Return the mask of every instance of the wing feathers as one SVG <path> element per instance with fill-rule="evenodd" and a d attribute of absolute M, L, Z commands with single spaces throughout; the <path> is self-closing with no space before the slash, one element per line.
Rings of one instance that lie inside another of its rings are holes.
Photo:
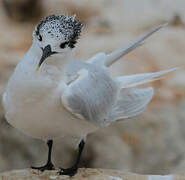
<path fill-rule="evenodd" d="M 138 115 L 144 111 L 147 105 L 150 101 L 151 100 L 154 93 L 154 91 L 152 87 L 148 87 L 150 88 L 144 88 L 140 89 L 136 88 L 122 89 L 118 98 L 117 102 L 113 108 L 111 113 L 108 119 L 109 123 L 118 120 L 122 120 L 130 118 L 135 116 Z"/>
<path fill-rule="evenodd" d="M 179 68 L 171 68 L 173 69 L 164 70 L 159 72 L 151 73 L 137 74 L 133 75 L 123 76 L 115 78 L 118 83 L 119 84 L 121 88 L 128 88 L 133 87 L 147 83 L 154 81 L 161 78 L 160 77 L 160 76 L 176 70 Z"/>
<path fill-rule="evenodd" d="M 126 47 L 118 49 L 114 51 L 110 54 L 108 54 L 105 60 L 104 65 L 108 67 L 110 66 L 123 56 L 127 54 L 133 50 L 137 48 L 137 47 L 142 45 L 144 40 L 149 37 L 154 33 L 158 31 L 162 28 L 168 24 L 164 24 L 162 25 L 161 25 L 156 28 L 152 31 L 140 37 L 135 41 L 132 43 L 131 43 Z"/>

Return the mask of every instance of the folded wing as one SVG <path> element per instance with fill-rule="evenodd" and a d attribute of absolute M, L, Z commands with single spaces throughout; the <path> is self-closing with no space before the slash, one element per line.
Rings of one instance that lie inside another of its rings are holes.
<path fill-rule="evenodd" d="M 94 124 L 98 126 L 102 126 L 104 125 L 104 121 L 108 116 L 112 109 L 116 101 L 118 92 L 119 91 L 118 86 L 115 80 L 112 79 L 105 70 L 97 66 L 91 64 L 85 63 L 84 63 L 82 69 L 78 71 L 76 78 L 69 83 L 68 84 L 62 95 L 62 102 L 65 107 L 73 114 L 78 117 L 85 119 Z"/>
<path fill-rule="evenodd" d="M 123 76 L 115 78 L 115 79 L 119 85 L 120 89 L 120 93 L 114 106 L 108 118 L 107 117 L 107 122 L 110 122 L 118 120 L 122 120 L 130 118 L 135 116 L 138 115 L 144 111 L 147 105 L 150 101 L 151 100 L 154 93 L 154 92 L 153 88 L 141 88 L 139 89 L 135 87 L 158 79 L 163 75 L 173 71 L 177 69 L 178 68 L 173 68 L 171 69 L 165 70 L 158 72 L 152 73 L 138 74 L 126 76 Z"/>
<path fill-rule="evenodd" d="M 118 77 L 113 79 L 109 76 L 108 71 L 108 67 L 110 66 L 119 59 L 139 46 L 142 45 L 144 40 L 160 29 L 167 24 L 159 26 L 152 31 L 144 35 L 139 38 L 134 42 L 123 48 L 114 51 L 110 54 L 106 55 L 105 53 L 99 53 L 91 58 L 86 62 L 75 61 L 71 61 L 66 67 L 66 84 L 68 85 L 62 96 L 62 102 L 65 107 L 73 114 L 78 117 L 85 119 L 99 126 L 104 126 L 114 121 L 127 119 L 135 116 L 143 112 L 150 101 L 154 93 L 153 88 L 136 88 L 136 86 L 140 85 L 159 79 L 163 75 L 173 71 L 178 68 L 175 68 L 153 73 L 138 74 Z"/>
<path fill-rule="evenodd" d="M 107 119 L 107 121 L 108 123 L 119 120 L 123 120 L 134 117 L 142 113 L 145 109 L 148 104 L 152 98 L 154 93 L 154 91 L 152 87 L 148 87 L 150 88 L 135 88 L 123 89 L 121 90 L 116 103 L 113 108 L 112 111 Z"/>

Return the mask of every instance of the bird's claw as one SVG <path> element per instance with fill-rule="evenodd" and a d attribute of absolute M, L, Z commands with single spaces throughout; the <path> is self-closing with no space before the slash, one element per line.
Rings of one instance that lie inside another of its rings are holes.
<path fill-rule="evenodd" d="M 74 167 L 65 169 L 64 168 L 60 168 L 60 169 L 59 173 L 58 171 L 59 175 L 67 175 L 72 177 L 73 176 L 77 173 L 78 169 L 77 167 Z"/>
<path fill-rule="evenodd" d="M 39 167 L 33 167 L 33 166 L 30 168 L 35 169 L 42 171 L 42 172 L 46 170 L 54 170 L 55 169 L 53 164 L 50 162 L 51 163 L 47 163 L 46 165 Z"/>

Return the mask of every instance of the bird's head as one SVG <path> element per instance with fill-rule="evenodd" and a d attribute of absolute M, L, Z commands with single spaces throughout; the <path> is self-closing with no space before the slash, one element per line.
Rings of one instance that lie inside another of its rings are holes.
<path fill-rule="evenodd" d="M 37 72 L 43 62 L 49 57 L 57 54 L 58 56 L 65 57 L 66 54 L 70 54 L 75 49 L 77 41 L 79 38 L 83 25 L 82 23 L 76 20 L 75 19 L 75 15 L 71 17 L 70 17 L 63 15 L 50 15 L 40 22 L 36 27 L 33 33 L 33 40 L 40 48 L 42 52 L 42 55 L 39 63 L 37 68 Z"/>

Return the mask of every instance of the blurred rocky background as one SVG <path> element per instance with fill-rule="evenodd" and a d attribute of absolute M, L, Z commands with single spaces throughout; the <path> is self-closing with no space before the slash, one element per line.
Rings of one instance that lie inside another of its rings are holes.
<path fill-rule="evenodd" d="M 177 66 L 182 68 L 175 72 L 170 74 L 164 78 L 151 84 L 155 89 L 155 96 L 146 111 L 140 116 L 132 120 L 121 122 L 100 130 L 88 136 L 86 146 L 81 165 L 86 167 L 107 168 L 126 170 L 133 172 L 147 174 L 162 174 L 184 172 L 185 166 L 185 71 L 184 67 L 185 61 L 185 0 L 179 0 L 87 0 L 38 0 L 0 0 L 0 94 L 2 95 L 8 79 L 17 63 L 24 55 L 31 45 L 32 37 L 32 31 L 41 18 L 49 14 L 61 14 L 66 13 L 70 15 L 76 14 L 78 19 L 86 23 L 78 47 L 76 58 L 85 60 L 100 51 L 110 52 L 116 48 L 123 46 L 134 40 L 139 36 L 149 31 L 158 25 L 168 22 L 168 26 L 148 39 L 144 45 L 120 60 L 119 62 L 112 67 L 112 72 L 113 76 L 120 75 L 156 71 Z M 10 126 L 4 119 L 2 108 L 0 110 L 0 171 L 30 167 L 30 165 L 40 165 L 45 163 L 47 152 L 47 147 L 44 142 L 26 136 Z M 72 144 L 69 138 L 55 141 L 53 158 L 57 166 L 68 167 L 73 161 L 76 155 L 75 146 L 78 140 L 74 140 Z"/>

